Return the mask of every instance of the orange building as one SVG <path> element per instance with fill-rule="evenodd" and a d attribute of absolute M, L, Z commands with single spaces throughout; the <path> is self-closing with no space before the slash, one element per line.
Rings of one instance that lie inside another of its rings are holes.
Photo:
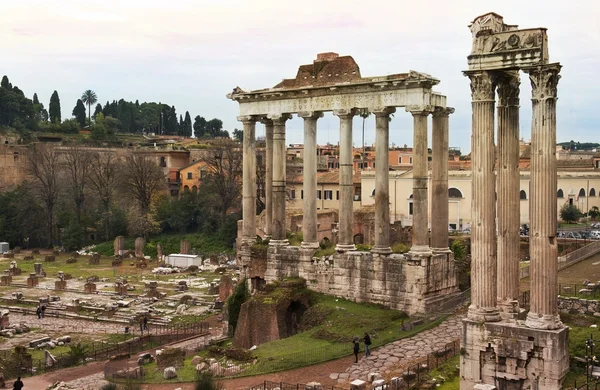
<path fill-rule="evenodd" d="M 207 165 L 205 161 L 200 160 L 192 163 L 184 167 L 179 169 L 180 187 L 182 191 L 195 191 L 201 186 L 201 182 L 204 178 L 209 173 Z"/>

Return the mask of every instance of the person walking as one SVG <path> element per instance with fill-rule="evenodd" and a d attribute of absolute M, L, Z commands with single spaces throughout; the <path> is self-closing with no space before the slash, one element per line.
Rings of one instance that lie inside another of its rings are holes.
<path fill-rule="evenodd" d="M 140 333 L 143 335 L 144 326 L 144 322 L 143 318 L 140 318 L 139 325 L 140 329 Z"/>
<path fill-rule="evenodd" d="M 41 319 L 42 313 L 41 308 L 39 305 L 36 310 L 36 313 L 38 317 L 38 319 Z"/>
<path fill-rule="evenodd" d="M 42 305 L 41 310 L 41 317 L 44 318 L 45 316 L 46 305 Z"/>
<path fill-rule="evenodd" d="M 365 331 L 363 340 L 365 345 L 365 355 L 366 357 L 370 356 L 370 350 L 371 340 L 370 335 L 366 332 Z"/>
<path fill-rule="evenodd" d="M 14 382 L 13 386 L 13 390 L 21 390 L 24 386 L 23 382 L 21 381 L 21 377 L 18 377 L 16 381 Z"/>
<path fill-rule="evenodd" d="M 360 347 L 359 338 L 358 336 L 355 336 L 353 340 L 353 342 L 354 346 L 353 351 L 355 358 L 355 363 L 358 363 L 358 355 Z"/>
<path fill-rule="evenodd" d="M 143 321 L 143 326 L 144 330 L 148 331 L 148 320 L 147 316 L 144 316 Z"/>

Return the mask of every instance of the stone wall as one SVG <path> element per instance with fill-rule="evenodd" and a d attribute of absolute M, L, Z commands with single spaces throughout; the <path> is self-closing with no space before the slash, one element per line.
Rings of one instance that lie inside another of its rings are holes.
<path fill-rule="evenodd" d="M 17 186 L 25 181 L 28 176 L 27 170 L 29 158 L 30 148 L 24 145 L 16 145 L 8 144 L 0 148 L 0 170 L 2 173 L 0 176 L 0 189 L 5 189 Z M 6 140 L 2 136 L 2 144 Z"/>
<path fill-rule="evenodd" d="M 583 314 L 592 315 L 600 317 L 600 301 L 596 300 L 588 300 L 579 298 L 571 297 L 558 297 L 558 307 L 559 313 L 572 314 Z"/>

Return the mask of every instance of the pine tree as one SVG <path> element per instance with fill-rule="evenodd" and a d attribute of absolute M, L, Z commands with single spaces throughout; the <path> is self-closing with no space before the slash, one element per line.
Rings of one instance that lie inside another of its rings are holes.
<path fill-rule="evenodd" d="M 184 133 L 184 122 L 183 117 L 180 113 L 179 124 L 178 131 L 178 135 L 182 136 L 186 135 Z"/>
<path fill-rule="evenodd" d="M 61 123 L 61 112 L 60 101 L 59 96 L 56 90 L 55 90 L 51 96 L 49 107 L 49 113 L 50 121 L 53 123 Z"/>
<path fill-rule="evenodd" d="M 204 136 L 206 129 L 206 124 L 207 122 L 205 118 L 198 115 L 195 118 L 193 127 L 194 131 L 194 135 L 196 138 L 200 138 Z"/>
<path fill-rule="evenodd" d="M 192 126 L 191 117 L 189 113 L 189 111 L 186 111 L 184 122 L 184 128 L 183 135 L 186 137 L 191 137 L 192 135 Z"/>
<path fill-rule="evenodd" d="M 4 75 L 0 83 L 0 87 L 10 89 L 12 89 L 12 84 L 10 84 L 8 77 L 5 75 Z"/>
<path fill-rule="evenodd" d="M 76 105 L 73 110 L 72 114 L 78 122 L 79 123 L 81 127 L 85 127 L 86 123 L 86 109 L 84 104 L 82 100 L 78 98 Z"/>
<path fill-rule="evenodd" d="M 96 106 L 93 114 L 92 117 L 95 121 L 97 114 L 102 113 L 102 106 L 99 102 Z"/>
<path fill-rule="evenodd" d="M 38 104 L 38 105 L 40 104 L 38 98 L 37 93 L 34 93 L 33 98 L 33 104 Z"/>

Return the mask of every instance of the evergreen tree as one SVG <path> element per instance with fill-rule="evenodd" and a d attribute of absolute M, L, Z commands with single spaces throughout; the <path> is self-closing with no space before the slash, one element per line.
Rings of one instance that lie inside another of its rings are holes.
<path fill-rule="evenodd" d="M 180 113 L 179 119 L 178 134 L 178 135 L 183 136 L 184 134 L 184 122 L 183 117 Z"/>
<path fill-rule="evenodd" d="M 12 89 L 12 84 L 10 84 L 8 77 L 5 75 L 4 75 L 0 83 L 0 87 L 10 89 Z"/>
<path fill-rule="evenodd" d="M 73 110 L 72 114 L 78 122 L 79 123 L 81 127 L 85 127 L 86 121 L 86 109 L 84 104 L 82 100 L 78 98 L 76 105 Z"/>
<path fill-rule="evenodd" d="M 192 126 L 191 117 L 189 113 L 189 111 L 186 111 L 184 122 L 184 128 L 183 135 L 186 137 L 191 137 L 192 135 Z"/>
<path fill-rule="evenodd" d="M 33 98 L 33 104 L 37 104 L 38 105 L 40 104 L 38 98 L 37 93 L 34 93 Z"/>
<path fill-rule="evenodd" d="M 194 130 L 194 136 L 197 138 L 201 138 L 205 135 L 206 129 L 206 124 L 207 122 L 205 118 L 198 115 L 198 116 L 195 117 L 194 122 L 193 128 Z"/>
<path fill-rule="evenodd" d="M 61 112 L 60 101 L 59 96 L 56 90 L 55 90 L 51 96 L 49 108 L 49 117 L 51 122 L 54 123 L 60 123 L 61 121 Z"/>
<path fill-rule="evenodd" d="M 98 103 L 95 108 L 95 110 L 92 116 L 92 117 L 95 121 L 97 115 L 100 113 L 102 113 L 102 105 L 99 103 Z"/>

